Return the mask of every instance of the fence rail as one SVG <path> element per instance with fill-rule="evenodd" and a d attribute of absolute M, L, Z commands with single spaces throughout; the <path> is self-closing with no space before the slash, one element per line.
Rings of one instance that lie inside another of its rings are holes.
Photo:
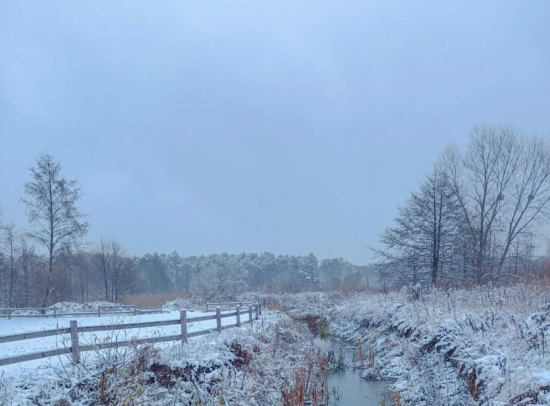
<path fill-rule="evenodd" d="M 252 305 L 253 306 L 259 304 L 257 305 L 261 304 L 259 302 L 251 301 L 234 301 L 232 302 L 208 302 L 206 303 L 206 307 L 207 311 L 210 307 L 231 307 L 239 305 L 240 307 Z"/>
<path fill-rule="evenodd" d="M 98 306 L 97 311 L 77 312 L 59 313 L 55 307 L 35 308 L 0 308 L 0 318 L 6 318 L 11 319 L 12 317 L 25 318 L 44 318 L 51 317 L 55 318 L 65 316 L 93 316 L 97 315 L 99 317 L 106 314 L 112 315 L 117 314 L 135 314 L 133 315 L 145 314 L 162 313 L 163 309 L 137 309 L 135 305 L 118 305 L 114 306 Z M 27 312 L 29 311 L 41 312 L 38 314 L 18 314 L 21 312 Z"/>
<path fill-rule="evenodd" d="M 80 352 L 152 343 L 181 340 L 183 344 L 187 343 L 188 338 L 196 337 L 240 326 L 245 323 L 251 323 L 261 315 L 261 304 L 257 302 L 241 302 L 246 304 L 248 316 L 248 320 L 241 323 L 241 315 L 245 314 L 241 306 L 237 305 L 234 312 L 221 314 L 221 306 L 217 306 L 215 315 L 202 316 L 187 318 L 187 310 L 180 310 L 180 319 L 159 321 L 93 326 L 78 326 L 77 320 L 70 320 L 70 328 L 63 328 L 5 336 L 0 336 L 0 344 L 58 335 L 71 334 L 71 347 L 42 351 L 4 358 L 0 358 L 0 366 L 8 365 L 22 362 L 68 354 L 72 354 L 72 361 L 76 363 L 80 362 Z M 126 341 L 107 342 L 94 345 L 79 345 L 79 333 L 105 331 L 126 330 L 153 327 L 169 326 L 171 325 L 181 325 L 181 333 L 176 335 L 143 338 Z M 216 320 L 216 328 L 188 332 L 187 326 L 191 323 L 210 320 Z M 236 316 L 236 323 L 222 326 L 222 319 Z M 217 303 L 221 305 L 231 305 L 235 303 Z"/>

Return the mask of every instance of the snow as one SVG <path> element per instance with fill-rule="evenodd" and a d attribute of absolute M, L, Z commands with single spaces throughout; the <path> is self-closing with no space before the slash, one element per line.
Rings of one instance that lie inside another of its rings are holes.
<path fill-rule="evenodd" d="M 155 359 L 172 368 L 205 368 L 203 382 L 214 382 L 220 392 L 241 400 L 246 392 L 246 405 L 277 405 L 277 388 L 285 377 L 292 376 L 292 369 L 301 363 L 310 343 L 293 330 L 285 313 L 297 318 L 326 319 L 331 333 L 362 347 L 365 354 L 373 354 L 374 364 L 365 375 L 372 379 L 390 379 L 392 391 L 398 391 L 405 404 L 424 406 L 436 404 L 503 406 L 513 404 L 550 405 L 550 359 L 547 338 L 550 327 L 550 292 L 546 287 L 533 284 L 520 285 L 510 287 L 485 286 L 459 290 L 443 290 L 419 288 L 388 292 L 307 292 L 295 294 L 254 294 L 255 298 L 261 300 L 266 308 L 282 309 L 284 313 L 270 312 L 251 328 L 234 329 L 193 339 L 183 349 L 180 342 L 162 343 L 153 347 L 160 350 Z M 65 356 L 50 361 L 33 361 L 0 368 L 0 399 L 21 396 L 27 389 L 35 394 L 37 386 L 47 391 L 53 383 L 48 374 L 56 375 L 54 392 L 64 397 L 68 391 L 58 387 L 66 379 L 71 390 L 82 384 L 83 377 L 60 378 L 59 363 L 69 358 Z M 70 318 L 0 320 L 0 330 L 5 335 L 68 326 Z M 81 335 L 81 342 L 179 334 L 179 325 L 165 327 L 129 330 L 116 334 L 104 332 Z M 127 315 L 77 318 L 80 326 L 159 320 L 178 320 L 179 311 L 167 313 L 135 316 Z M 58 336 L 0 345 L 0 357 L 46 349 L 61 348 L 65 345 Z M 251 353 L 259 352 L 256 371 L 237 372 L 231 365 L 234 355 L 228 348 L 237 341 Z M 111 353 L 99 351 L 88 353 L 92 358 L 84 363 L 89 369 L 93 365 L 108 365 L 113 362 Z M 189 325 L 189 331 L 216 327 L 213 320 Z M 147 399 L 159 399 L 152 388 L 146 386 Z M 198 389 L 183 385 L 186 396 Z M 236 323 L 232 317 L 221 319 L 224 325 Z M 170 303 L 165 308 L 179 308 L 183 303 Z M 138 358 L 138 349 L 129 348 L 129 353 Z M 231 388 L 231 381 L 239 388 L 248 388 L 249 392 Z M 189 312 L 188 317 L 200 316 L 205 312 Z M 287 343 L 289 347 L 283 352 L 279 346 Z M 257 388 L 266 382 L 266 389 L 262 392 Z M 241 316 L 242 321 L 248 320 L 247 312 Z M 131 360 L 122 365 L 133 365 Z M 29 376 L 36 376 L 36 383 Z M 167 394 L 157 387 L 160 394 Z"/>
<path fill-rule="evenodd" d="M 193 305 L 192 300 L 188 299 L 179 298 L 172 301 L 166 303 L 162 308 L 163 310 L 168 311 L 179 311 L 177 310 L 193 307 Z"/>
<path fill-rule="evenodd" d="M 82 304 L 80 303 L 64 301 L 65 302 L 59 302 L 54 304 L 51 308 L 55 308 L 59 313 L 65 313 L 88 312 L 97 312 L 99 307 L 125 307 L 122 305 L 104 301 L 87 302 Z"/>
<path fill-rule="evenodd" d="M 408 402 L 415 405 L 443 404 L 462 405 L 475 404 L 497 406 L 508 405 L 511 399 L 521 399 L 533 393 L 539 398 L 533 404 L 550 404 L 550 354 L 548 350 L 548 339 L 550 328 L 550 292 L 547 287 L 529 283 L 506 287 L 484 286 L 458 290 L 444 290 L 415 288 L 416 294 L 412 296 L 410 288 L 386 293 L 364 292 L 307 292 L 296 294 L 258 295 L 264 303 L 277 304 L 294 317 L 325 317 L 330 324 L 330 331 L 344 339 L 362 344 L 365 350 L 373 349 L 381 377 L 393 381 L 392 388 L 399 391 Z"/>
<path fill-rule="evenodd" d="M 79 326 L 96 326 L 169 320 L 179 320 L 180 314 L 178 310 L 173 312 L 142 315 L 105 315 L 101 317 L 94 316 L 47 318 L 22 318 L 0 319 L 0 332 L 4 335 L 10 335 L 69 327 L 70 320 L 77 320 Z M 124 341 L 136 338 L 141 338 L 174 335 L 181 334 L 180 324 L 176 325 L 115 331 L 104 331 L 79 334 L 79 340 L 81 345 L 93 344 L 99 342 Z M 70 347 L 70 338 L 68 334 L 45 337 L 7 343 L 0 345 L 0 358 L 8 357 L 48 350 Z M 18 374 L 25 370 L 31 370 L 41 367 L 50 362 L 56 362 L 56 359 L 45 360 L 36 360 L 0 367 L 0 374 L 4 373 L 7 376 Z M 216 328 L 216 319 L 207 321 L 188 323 L 188 332 Z M 211 312 L 187 311 L 188 318 L 215 314 Z M 236 323 L 236 316 L 222 318 L 222 326 Z M 241 322 L 246 322 L 249 318 L 248 312 L 242 312 L 241 317 Z M 61 356 L 57 361 L 66 359 L 68 356 Z M 221 314 L 232 312 L 228 311 Z"/>
<path fill-rule="evenodd" d="M 242 327 L 191 339 L 184 347 L 178 342 L 122 348 L 115 351 L 99 351 L 95 358 L 86 360 L 78 365 L 49 366 L 46 362 L 40 368 L 23 370 L 10 376 L 0 375 L 0 404 L 50 406 L 68 405 L 75 406 L 90 406 L 100 404 L 101 393 L 110 399 L 109 404 L 120 406 L 130 404 L 168 406 L 186 406 L 190 404 L 219 405 L 273 406 L 281 404 L 281 387 L 293 381 L 297 369 L 307 366 L 317 351 L 310 341 L 300 333 L 303 326 L 298 326 L 286 316 L 277 312 L 265 312 L 259 321 Z M 212 326 L 211 322 L 197 324 L 194 328 L 207 328 Z M 173 375 L 179 372 L 186 374 L 182 379 L 174 379 Z M 170 375 L 155 372 L 155 368 L 165 369 Z M 141 318 L 169 316 L 156 314 Z M 230 317 L 221 320 L 232 322 Z M 190 313 L 194 316 L 201 313 Z"/>

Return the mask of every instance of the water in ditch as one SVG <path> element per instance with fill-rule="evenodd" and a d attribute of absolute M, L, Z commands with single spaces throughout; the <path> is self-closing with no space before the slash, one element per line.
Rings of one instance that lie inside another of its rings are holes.
<path fill-rule="evenodd" d="M 361 377 L 361 371 L 352 367 L 353 361 L 357 359 L 358 352 L 357 348 L 346 344 L 334 338 L 330 337 L 323 339 L 318 337 L 313 340 L 315 344 L 326 355 L 330 354 L 343 362 L 343 367 L 335 371 L 330 372 L 327 378 L 327 388 L 330 394 L 329 403 L 327 406 L 377 406 L 381 404 L 381 399 L 385 396 L 386 404 L 390 404 L 389 395 L 387 391 L 388 383 L 383 381 L 369 381 Z"/>

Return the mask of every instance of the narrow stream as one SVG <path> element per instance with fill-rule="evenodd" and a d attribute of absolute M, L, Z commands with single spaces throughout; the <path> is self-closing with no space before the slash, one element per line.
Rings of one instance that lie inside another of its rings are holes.
<path fill-rule="evenodd" d="M 330 393 L 330 399 L 329 406 L 379 406 L 382 397 L 385 396 L 387 405 L 390 404 L 389 397 L 387 391 L 388 383 L 383 381 L 368 381 L 361 377 L 361 371 L 353 368 L 351 366 L 357 357 L 357 348 L 349 346 L 334 338 L 330 337 L 323 339 L 317 336 L 314 340 L 315 345 L 327 356 L 331 350 L 335 357 L 343 360 L 346 367 L 341 370 L 331 372 L 327 379 L 327 388 Z"/>

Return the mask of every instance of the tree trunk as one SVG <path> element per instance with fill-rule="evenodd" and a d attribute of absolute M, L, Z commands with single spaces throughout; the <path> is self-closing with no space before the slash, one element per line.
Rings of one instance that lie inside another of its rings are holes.
<path fill-rule="evenodd" d="M 45 308 L 47 303 L 48 298 L 51 290 L 51 286 L 53 273 L 53 259 L 51 254 L 50 253 L 49 263 L 48 274 L 46 286 L 46 289 L 44 297 L 42 304 L 42 308 Z M 44 313 L 44 309 L 42 312 Z"/>

